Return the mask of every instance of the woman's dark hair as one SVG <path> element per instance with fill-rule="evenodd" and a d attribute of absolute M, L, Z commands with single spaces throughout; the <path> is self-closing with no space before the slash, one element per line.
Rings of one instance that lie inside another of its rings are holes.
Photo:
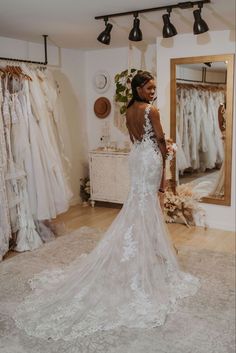
<path fill-rule="evenodd" d="M 132 94 L 132 98 L 129 102 L 127 106 L 128 109 L 135 101 L 137 101 L 141 102 L 146 101 L 139 97 L 137 90 L 137 87 L 142 87 L 149 82 L 149 81 L 154 79 L 153 75 L 150 72 L 146 71 L 142 71 L 140 70 L 133 78 L 131 84 Z"/>

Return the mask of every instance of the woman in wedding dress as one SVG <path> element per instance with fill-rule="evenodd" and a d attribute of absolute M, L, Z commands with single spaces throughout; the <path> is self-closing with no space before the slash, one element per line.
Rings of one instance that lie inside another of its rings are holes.
<path fill-rule="evenodd" d="M 99 331 L 105 331 L 122 326 L 132 328 L 151 328 L 163 325 L 168 313 L 176 311 L 178 299 L 195 294 L 200 285 L 199 280 L 195 277 L 180 270 L 170 241 L 157 194 L 164 195 L 164 169 L 166 153 L 166 147 L 158 110 L 148 103 L 153 100 L 155 89 L 155 83 L 152 75 L 146 72 L 140 72 L 132 79 L 132 86 L 133 98 L 129 104 L 127 111 L 127 125 L 133 145 L 129 156 L 130 176 L 130 191 L 122 209 L 97 246 L 89 255 L 83 256 L 64 271 L 46 272 L 38 276 L 38 281 L 31 281 L 34 290 L 18 307 L 13 316 L 18 327 L 23 329 L 30 335 L 46 339 L 50 338 L 54 340 L 71 340 L 89 335 Z"/>

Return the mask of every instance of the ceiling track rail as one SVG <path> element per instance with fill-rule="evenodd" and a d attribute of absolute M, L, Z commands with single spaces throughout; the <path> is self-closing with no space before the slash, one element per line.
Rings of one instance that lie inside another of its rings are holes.
<path fill-rule="evenodd" d="M 106 18 L 119 17 L 121 16 L 132 15 L 135 13 L 139 14 L 143 13 L 150 12 L 165 10 L 169 8 L 173 9 L 174 8 L 186 9 L 194 7 L 196 5 L 200 5 L 206 4 L 211 2 L 211 0 L 199 0 L 195 1 L 188 1 L 177 3 L 179 4 L 166 5 L 158 7 L 148 8 L 137 10 L 130 11 L 118 13 L 109 14 L 97 16 L 96 15 L 95 19 L 98 20 Z"/>

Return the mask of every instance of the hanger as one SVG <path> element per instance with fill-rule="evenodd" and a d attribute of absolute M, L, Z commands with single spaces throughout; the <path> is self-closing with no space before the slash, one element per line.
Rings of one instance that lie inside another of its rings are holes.
<path fill-rule="evenodd" d="M 5 68 L 0 67 L 0 78 L 2 75 L 2 78 L 5 78 L 6 73 L 4 69 Z"/>
<path fill-rule="evenodd" d="M 177 88 L 181 88 L 190 89 L 194 88 L 198 90 L 207 91 L 211 91 L 216 92 L 221 91 L 225 91 L 225 87 L 215 86 L 200 84 L 182 83 L 178 82 L 177 84 Z"/>
<path fill-rule="evenodd" d="M 17 72 L 19 73 L 17 74 L 24 76 L 22 77 L 28 80 L 32 81 L 32 79 L 29 75 L 25 74 L 20 66 L 16 66 L 14 67 L 16 71 Z"/>
<path fill-rule="evenodd" d="M 19 78 L 19 77 L 18 73 L 15 72 L 13 66 L 9 65 L 8 64 L 5 68 L 5 71 L 8 76 L 12 78 Z"/>
<path fill-rule="evenodd" d="M 7 65 L 5 69 L 5 71 L 8 75 L 9 76 L 13 78 L 17 78 L 17 79 L 21 78 L 29 80 L 33 81 L 32 80 L 32 79 L 29 75 L 25 74 L 20 66 L 17 66 Z"/>

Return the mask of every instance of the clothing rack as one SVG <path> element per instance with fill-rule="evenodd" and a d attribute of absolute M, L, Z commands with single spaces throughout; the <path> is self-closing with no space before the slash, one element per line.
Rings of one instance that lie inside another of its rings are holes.
<path fill-rule="evenodd" d="M 206 80 L 207 68 L 203 67 L 202 68 L 202 75 L 201 80 L 196 80 L 180 78 L 176 78 L 176 81 L 183 81 L 187 82 L 200 83 L 204 84 L 205 83 L 211 85 L 211 84 L 214 85 L 219 85 L 226 84 L 227 82 L 227 71 L 226 73 L 224 82 L 210 82 Z"/>
<path fill-rule="evenodd" d="M 0 60 L 13 61 L 28 63 L 43 65 L 47 65 L 48 64 L 47 51 L 47 39 L 48 35 L 42 35 L 44 39 L 44 54 L 45 58 L 44 62 L 35 61 L 20 59 L 12 58 L 0 57 Z"/>
<path fill-rule="evenodd" d="M 177 82 L 177 90 L 178 88 L 195 89 L 199 89 L 209 91 L 225 91 L 225 87 L 221 86 L 220 87 L 217 83 L 215 86 L 208 84 L 206 84 L 202 83 L 203 84 L 195 83 L 196 84 L 187 83 Z M 192 80 L 191 82 L 197 82 Z"/>

